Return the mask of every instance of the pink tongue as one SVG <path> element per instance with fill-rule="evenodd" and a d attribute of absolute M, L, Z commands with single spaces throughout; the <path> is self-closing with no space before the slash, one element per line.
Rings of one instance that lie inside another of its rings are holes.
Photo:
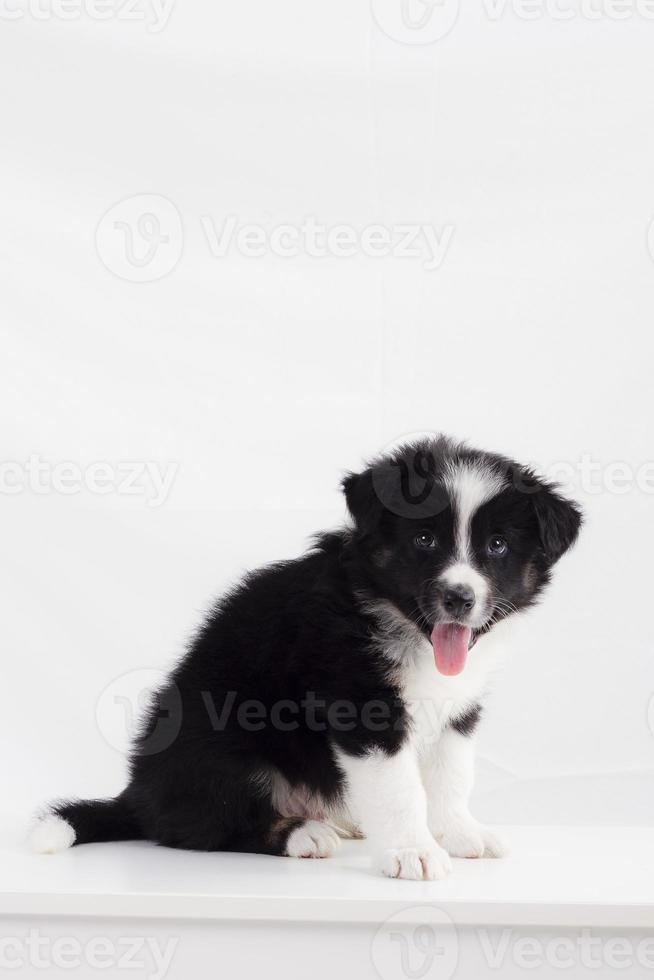
<path fill-rule="evenodd" d="M 470 628 L 451 623 L 434 626 L 431 636 L 436 666 L 440 673 L 450 676 L 460 674 L 465 666 L 471 635 Z"/>

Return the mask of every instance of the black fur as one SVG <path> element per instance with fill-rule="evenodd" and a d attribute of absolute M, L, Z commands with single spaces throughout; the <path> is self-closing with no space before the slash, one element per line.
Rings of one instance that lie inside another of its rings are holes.
<path fill-rule="evenodd" d="M 464 714 L 457 717 L 451 721 L 451 727 L 461 734 L 467 736 L 473 734 L 479 722 L 482 712 L 482 705 L 476 704 Z"/>
<path fill-rule="evenodd" d="M 427 635 L 443 615 L 434 579 L 451 558 L 454 543 L 453 513 L 442 479 L 448 464 L 481 462 L 508 480 L 508 488 L 479 508 L 471 524 L 475 563 L 491 584 L 492 607 L 482 633 L 511 611 L 530 605 L 548 581 L 551 567 L 576 538 L 581 520 L 579 510 L 529 471 L 500 456 L 477 452 L 441 439 L 405 448 L 344 479 L 343 488 L 354 527 L 319 536 L 305 556 L 252 572 L 214 608 L 166 685 L 155 699 L 131 754 L 129 785 L 116 800 L 61 804 L 53 809 L 73 825 L 77 843 L 133 837 L 181 848 L 283 853 L 289 833 L 300 821 L 276 810 L 268 775 L 279 772 L 291 787 L 304 787 L 329 804 L 337 802 L 344 786 L 334 761 L 333 746 L 359 756 L 375 746 L 393 754 L 406 740 L 411 724 L 396 674 L 377 641 L 378 621 L 364 600 L 386 600 Z M 501 561 L 490 559 L 485 550 L 489 534 L 504 535 L 510 550 Z M 472 733 L 482 709 L 476 705 L 452 724 L 463 735 Z M 434 533 L 439 546 L 431 551 L 416 550 L 416 532 Z"/>

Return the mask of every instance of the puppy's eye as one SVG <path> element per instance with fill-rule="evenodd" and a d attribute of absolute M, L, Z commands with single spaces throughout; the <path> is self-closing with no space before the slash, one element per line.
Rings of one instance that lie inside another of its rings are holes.
<path fill-rule="evenodd" d="M 487 552 L 490 557 L 503 557 L 508 551 L 508 546 L 506 541 L 501 537 L 496 535 L 491 537 L 487 545 Z"/>
<path fill-rule="evenodd" d="M 425 549 L 433 549 L 436 545 L 436 540 L 433 534 L 428 531 L 423 531 L 414 537 L 414 543 L 418 548 Z"/>

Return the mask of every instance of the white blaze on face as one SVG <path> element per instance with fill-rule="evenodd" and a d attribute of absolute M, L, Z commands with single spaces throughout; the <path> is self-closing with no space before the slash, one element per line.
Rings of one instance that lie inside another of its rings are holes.
<path fill-rule="evenodd" d="M 484 609 L 488 595 L 488 581 L 473 565 L 473 553 L 471 541 L 471 528 L 472 520 L 479 507 L 502 491 L 506 485 L 504 478 L 492 469 L 480 463 L 466 462 L 450 466 L 444 480 L 452 505 L 454 517 L 455 547 L 455 556 L 453 562 L 441 575 L 441 582 L 451 586 L 466 586 L 472 589 L 476 598 L 473 614 Z"/>

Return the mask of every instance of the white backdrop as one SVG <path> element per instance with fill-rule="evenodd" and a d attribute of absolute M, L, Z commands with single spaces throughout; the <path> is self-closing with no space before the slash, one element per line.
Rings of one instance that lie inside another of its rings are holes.
<path fill-rule="evenodd" d="M 478 813 L 488 819 L 516 822 L 649 822 L 654 802 L 653 750 L 648 711 L 654 676 L 649 629 L 654 494 L 651 429 L 654 265 L 647 238 L 654 211 L 654 24 L 647 3 L 570 1 L 521 9 L 517 1 L 405 6 L 398 0 L 200 2 L 121 2 L 2 0 L 0 40 L 1 113 L 0 211 L 3 449 L 2 663 L 0 714 L 5 804 L 21 814 L 52 795 L 106 795 L 121 789 L 124 772 L 117 734 L 131 681 L 113 682 L 127 672 L 169 665 L 212 595 L 251 565 L 298 553 L 310 532 L 341 521 L 340 474 L 401 435 L 437 429 L 566 474 L 588 515 L 580 545 L 562 562 L 548 601 L 516 629 L 515 659 L 498 686 L 480 733 Z M 412 227 L 414 255 L 400 254 Z"/>

